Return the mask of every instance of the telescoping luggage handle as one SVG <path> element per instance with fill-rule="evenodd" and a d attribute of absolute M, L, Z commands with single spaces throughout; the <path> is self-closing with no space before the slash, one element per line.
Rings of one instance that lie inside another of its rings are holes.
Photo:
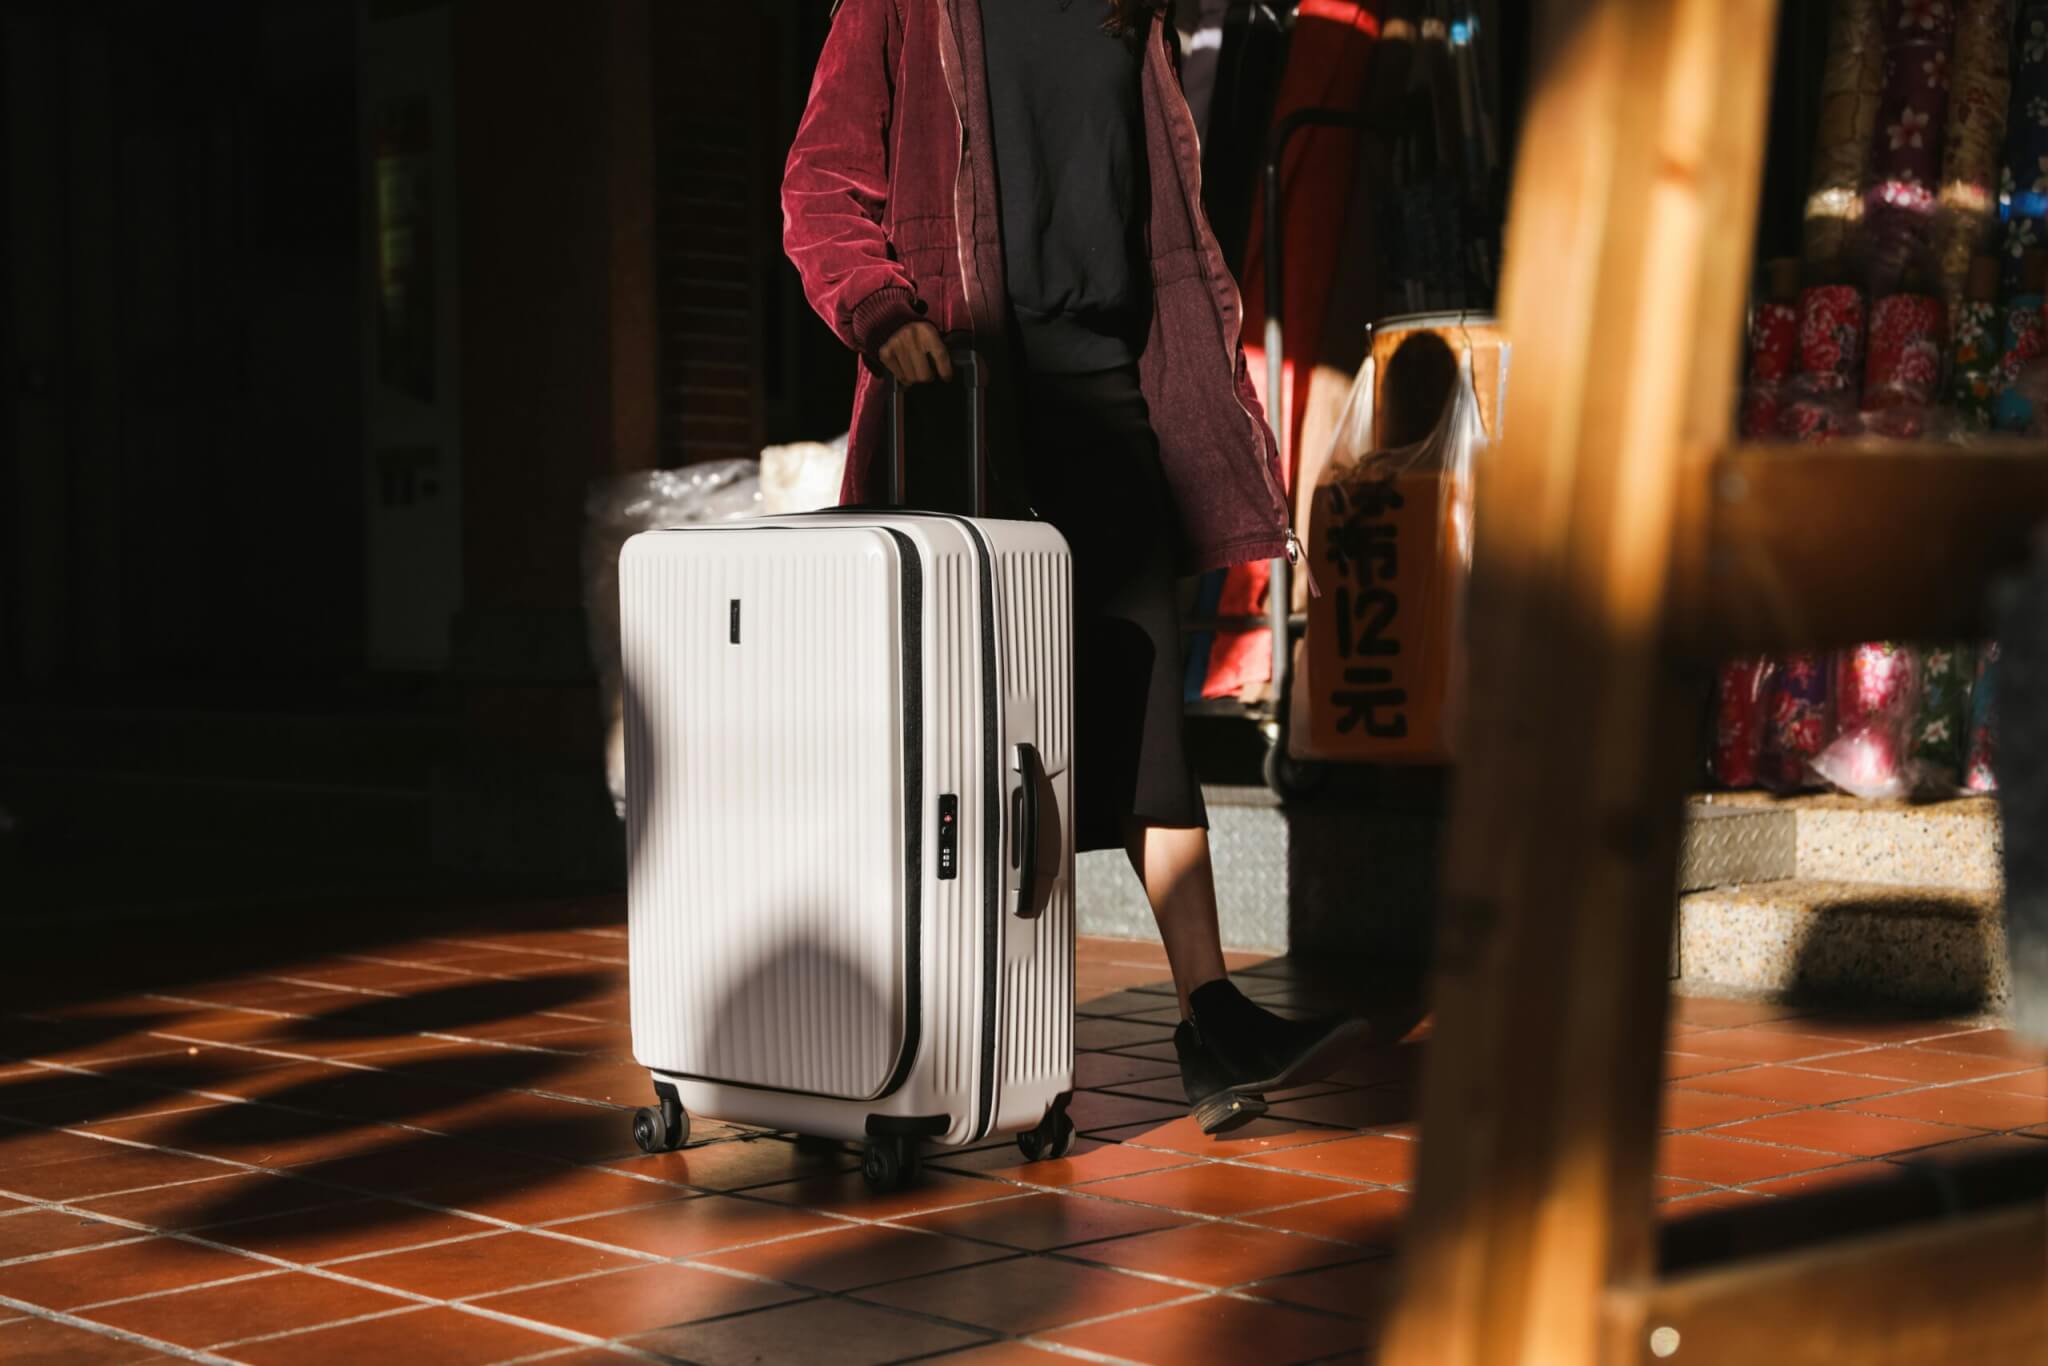
<path fill-rule="evenodd" d="M 965 385 L 969 449 L 971 515 L 982 518 L 988 514 L 988 472 L 986 395 L 987 371 L 979 352 L 971 346 L 949 343 L 948 349 L 954 372 L 953 383 Z M 892 380 L 888 412 L 889 476 L 889 497 L 893 506 L 908 506 L 906 495 L 908 454 L 907 441 L 907 389 L 902 383 Z"/>

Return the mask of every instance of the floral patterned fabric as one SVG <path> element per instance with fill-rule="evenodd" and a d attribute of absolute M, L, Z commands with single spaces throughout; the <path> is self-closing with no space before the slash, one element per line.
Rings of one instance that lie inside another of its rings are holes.
<path fill-rule="evenodd" d="M 1756 305 L 1752 313 L 1749 336 L 1748 382 L 1744 397 L 1741 424 L 1742 434 L 1748 438 L 1766 437 L 1775 432 L 1783 405 L 1784 387 L 1794 374 L 1798 355 L 1798 314 L 1791 304 L 1767 300 Z"/>
<path fill-rule="evenodd" d="M 2023 432 L 2032 424 L 2033 404 L 2021 390 L 2018 381 L 2023 367 L 2042 353 L 2044 337 L 2043 297 L 2039 292 L 2011 295 L 2004 309 L 2004 341 L 1999 370 L 1999 393 L 1994 402 L 1994 426 L 2001 431 Z"/>
<path fill-rule="evenodd" d="M 1802 441 L 1819 442 L 1855 432 L 1856 391 L 1860 380 L 1864 323 L 1863 297 L 1853 286 L 1823 285 L 1802 290 L 1799 308 L 1799 372 L 1793 388 L 1795 396 L 1784 404 L 1779 416 L 1779 434 Z"/>
<path fill-rule="evenodd" d="M 1952 363 L 1949 396 L 1964 431 L 1983 432 L 1991 429 L 1994 403 L 2000 388 L 2000 349 L 1998 335 L 1998 309 L 1992 301 L 1966 300 L 1954 315 L 1951 333 Z"/>
<path fill-rule="evenodd" d="M 1952 0 L 1891 0 L 1887 7 L 1884 92 L 1879 111 L 1866 196 L 1864 241 L 1870 277 L 1877 291 L 1897 290 L 1909 265 L 1934 265 L 1934 221 L 1941 178 L 1949 94 L 1949 53 L 1954 39 L 1956 12 Z"/>
<path fill-rule="evenodd" d="M 1754 656 L 1731 661 L 1721 666 L 1717 676 L 1715 726 L 1711 771 L 1714 782 L 1734 790 L 1755 787 L 1761 780 L 1760 762 L 1763 754 L 1773 665 L 1766 657 Z"/>
<path fill-rule="evenodd" d="M 1815 762 L 1815 772 L 1842 790 L 1870 799 L 1897 799 L 1910 791 L 1907 763 L 1911 727 L 1917 699 L 1916 657 L 1913 651 L 1888 642 L 1864 644 L 1842 654 L 1837 665 L 1837 736 Z"/>
<path fill-rule="evenodd" d="M 2048 244 L 2043 221 L 2048 218 L 2048 0 L 2022 0 L 2014 29 L 2014 53 L 2006 137 L 2005 165 L 2000 182 L 2001 213 L 2007 223 L 2003 256 L 2003 282 L 2006 289 L 2015 291 L 2023 285 L 2021 262 L 2028 248 Z"/>
<path fill-rule="evenodd" d="M 1994 250 L 1998 213 L 1997 199 L 2011 86 L 2010 56 L 2014 0 L 1956 0 L 1957 21 L 1952 55 L 1950 98 L 1939 195 L 1939 274 L 1946 313 L 1953 319 L 1963 308 L 1972 259 L 1978 253 Z"/>
<path fill-rule="evenodd" d="M 1864 401 L 1866 409 L 1904 405 L 1925 406 L 1933 402 L 1940 368 L 1941 301 L 1931 295 L 1901 294 L 1879 299 L 1871 310 Z"/>
<path fill-rule="evenodd" d="M 1783 658 L 1771 680 L 1766 715 L 1765 744 L 1758 768 L 1762 783 L 1780 791 L 1794 791 L 1813 786 L 1816 778 L 1811 766 L 1833 735 L 1832 678 L 1829 658 L 1823 654 L 1801 653 Z"/>
<path fill-rule="evenodd" d="M 1920 661 L 1920 695 L 1912 726 L 1910 760 L 1921 779 L 1921 786 L 1930 792 L 1953 791 L 1960 783 L 1964 735 L 1969 717 L 1970 687 L 1974 670 L 1975 652 L 1967 643 L 1924 648 Z"/>
<path fill-rule="evenodd" d="M 1941 360 L 1940 344 L 1942 307 L 1939 298 L 1920 294 L 1896 294 L 1877 300 L 1871 310 L 1863 405 L 1881 419 L 1870 423 L 1873 431 L 1903 439 L 1925 435 L 1927 411 L 1936 396 Z"/>

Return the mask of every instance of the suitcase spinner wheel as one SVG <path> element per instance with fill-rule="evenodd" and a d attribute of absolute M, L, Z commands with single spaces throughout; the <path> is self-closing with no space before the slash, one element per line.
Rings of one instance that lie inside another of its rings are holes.
<path fill-rule="evenodd" d="M 899 1190 L 915 1182 L 921 1173 L 922 1160 L 917 1138 L 905 1135 L 886 1135 L 870 1139 L 864 1153 L 862 1170 L 865 1183 L 873 1194 L 886 1194 Z"/>
<path fill-rule="evenodd" d="M 1036 1128 L 1019 1133 L 1016 1140 L 1021 1153 L 1027 1161 L 1054 1160 L 1064 1158 L 1072 1153 L 1077 1132 L 1074 1123 L 1062 1104 L 1049 1111 Z"/>
<path fill-rule="evenodd" d="M 642 1152 L 652 1154 L 676 1150 L 687 1141 L 690 1129 L 689 1117 L 674 1090 L 656 1088 L 659 1101 L 657 1107 L 643 1107 L 636 1110 L 632 1123 L 632 1131 L 636 1144 Z"/>

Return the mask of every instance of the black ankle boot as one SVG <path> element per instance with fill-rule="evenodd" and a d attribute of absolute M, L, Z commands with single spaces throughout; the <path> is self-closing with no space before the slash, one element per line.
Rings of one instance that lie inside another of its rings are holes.
<path fill-rule="evenodd" d="M 1214 1056 L 1191 1021 L 1183 1020 L 1175 1030 L 1174 1041 L 1190 1111 L 1205 1134 L 1214 1135 L 1234 1129 L 1265 1113 L 1269 1107 L 1262 1095 L 1232 1089 L 1230 1071 Z"/>
<path fill-rule="evenodd" d="M 1318 1080 L 1336 1070 L 1369 1035 L 1370 1027 L 1365 1020 L 1330 1018 L 1293 1021 L 1274 1015 L 1244 996 L 1233 983 L 1221 978 L 1196 989 L 1189 998 L 1196 1033 L 1231 1090 L 1261 1095 Z"/>

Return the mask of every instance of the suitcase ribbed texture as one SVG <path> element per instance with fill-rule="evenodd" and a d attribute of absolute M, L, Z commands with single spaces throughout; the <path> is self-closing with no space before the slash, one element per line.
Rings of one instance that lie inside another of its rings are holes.
<path fill-rule="evenodd" d="M 664 556 L 627 556 L 620 571 L 624 592 L 662 607 L 624 617 L 622 644 L 630 737 L 629 811 L 635 824 L 629 954 L 634 1038 L 661 1044 L 641 1062 L 663 1070 L 848 1098 L 872 1097 L 888 1078 L 901 1046 L 903 783 L 896 569 L 881 537 L 850 535 L 839 553 L 775 532 L 672 539 Z M 728 634 L 737 598 L 743 644 Z M 687 804 L 687 820 L 662 804 Z"/>
<path fill-rule="evenodd" d="M 927 701 L 927 736 L 934 805 L 939 794 L 952 793 L 960 796 L 959 873 L 955 879 L 930 883 L 937 889 L 926 925 L 924 1045 L 929 1051 L 929 1076 L 938 1091 L 953 1095 L 971 1095 L 978 1065 L 981 1023 L 981 952 L 983 916 L 981 835 L 983 816 L 980 736 L 982 700 L 978 564 L 963 548 L 933 557 L 931 572 L 933 639 L 960 642 L 953 648 L 934 648 L 930 653 L 937 694 Z"/>
<path fill-rule="evenodd" d="M 1072 709 L 1068 701 L 1071 690 L 1071 561 L 1066 554 L 1019 552 L 999 556 L 1003 694 L 1008 697 L 1027 696 L 1038 700 L 1035 727 L 1040 758 L 1055 779 L 1071 822 Z M 1067 1073 L 1072 1066 L 1074 889 L 1071 853 L 1067 852 L 1043 914 L 1034 921 L 1011 921 L 1007 933 L 1034 938 L 1028 958 L 1011 951 L 1006 976 L 1008 1035 L 1003 1048 L 1003 1076 L 1007 1082 Z"/>

